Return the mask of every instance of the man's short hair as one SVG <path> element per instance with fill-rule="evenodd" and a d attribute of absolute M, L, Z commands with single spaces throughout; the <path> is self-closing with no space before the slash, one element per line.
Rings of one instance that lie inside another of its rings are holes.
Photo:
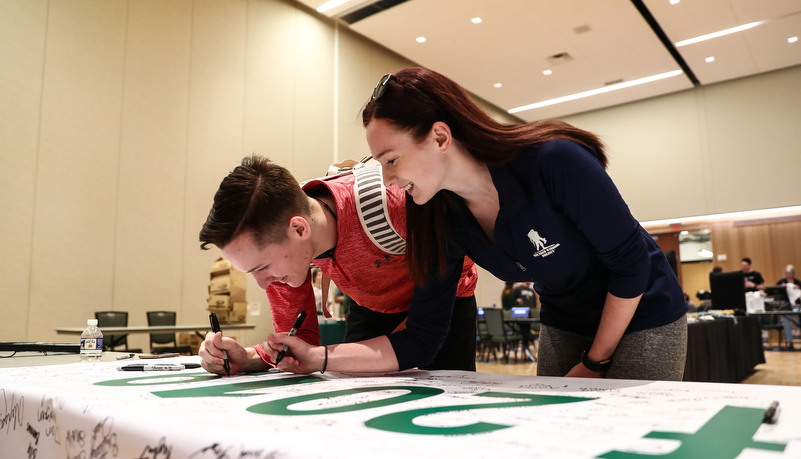
<path fill-rule="evenodd" d="M 741 262 L 747 262 L 749 265 L 753 263 L 752 262 L 750 258 L 749 257 L 745 257 L 743 258 L 742 258 Z"/>
<path fill-rule="evenodd" d="M 206 250 L 212 244 L 222 249 L 239 235 L 250 232 L 259 249 L 271 243 L 282 243 L 286 237 L 286 230 L 289 220 L 296 215 L 309 215 L 310 209 L 307 197 L 296 180 L 288 170 L 273 163 L 269 159 L 254 155 L 243 159 L 240 166 L 238 166 L 223 179 L 214 197 L 212 208 L 199 234 L 201 249 Z"/>

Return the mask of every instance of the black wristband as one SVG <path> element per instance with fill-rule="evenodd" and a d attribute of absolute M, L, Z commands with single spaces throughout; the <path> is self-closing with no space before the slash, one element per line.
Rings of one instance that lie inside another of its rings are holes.
<path fill-rule="evenodd" d="M 581 357 L 581 361 L 584 366 L 590 370 L 594 372 L 604 372 L 608 370 L 611 366 L 612 362 L 611 358 L 603 360 L 599 362 L 595 362 L 588 357 L 588 352 L 584 351 Z"/>
<path fill-rule="evenodd" d="M 327 345 L 324 346 L 325 351 L 325 355 L 323 369 L 322 367 L 321 374 L 322 374 L 326 371 L 328 359 L 328 354 Z"/>

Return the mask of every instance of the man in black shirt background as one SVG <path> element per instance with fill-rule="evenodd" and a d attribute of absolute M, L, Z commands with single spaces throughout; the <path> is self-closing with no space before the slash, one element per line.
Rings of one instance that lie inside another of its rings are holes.
<path fill-rule="evenodd" d="M 751 291 L 764 290 L 765 284 L 764 278 L 760 272 L 751 269 L 751 264 L 752 262 L 750 258 L 746 257 L 741 260 L 742 273 L 744 273 L 745 281 L 745 291 Z"/>

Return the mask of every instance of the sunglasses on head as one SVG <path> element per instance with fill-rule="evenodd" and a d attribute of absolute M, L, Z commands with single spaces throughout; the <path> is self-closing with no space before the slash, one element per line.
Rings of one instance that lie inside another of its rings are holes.
<path fill-rule="evenodd" d="M 408 89 L 417 99 L 426 104 L 432 105 L 434 107 L 439 111 L 438 105 L 426 94 L 411 84 L 406 82 L 392 74 L 388 73 L 381 78 L 375 86 L 372 94 L 371 101 L 381 98 L 386 92 L 390 80 L 394 80 L 400 87 Z"/>

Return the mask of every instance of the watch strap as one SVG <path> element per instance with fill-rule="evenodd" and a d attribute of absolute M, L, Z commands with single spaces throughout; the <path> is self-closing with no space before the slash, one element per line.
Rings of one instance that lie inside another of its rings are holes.
<path fill-rule="evenodd" d="M 591 360 L 588 356 L 588 352 L 584 351 L 581 357 L 581 361 L 584 366 L 590 370 L 596 372 L 604 372 L 608 370 L 611 366 L 612 362 L 612 358 L 601 360 L 603 361 L 598 362 Z"/>

